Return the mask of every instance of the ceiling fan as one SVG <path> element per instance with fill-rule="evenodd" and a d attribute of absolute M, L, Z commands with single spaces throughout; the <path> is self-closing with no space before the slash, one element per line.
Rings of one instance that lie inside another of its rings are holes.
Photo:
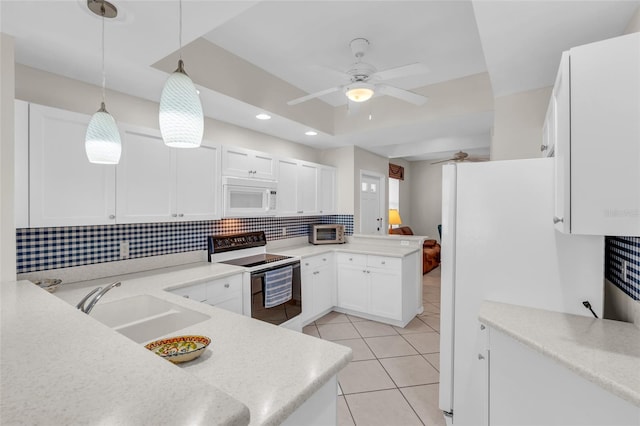
<path fill-rule="evenodd" d="M 356 59 L 355 63 L 344 73 L 340 72 L 344 77 L 349 79 L 349 83 L 340 85 L 304 96 L 287 102 L 288 105 L 294 105 L 335 92 L 343 91 L 349 100 L 356 102 L 365 102 L 377 93 L 390 96 L 420 106 L 426 102 L 427 98 L 419 94 L 383 83 L 384 81 L 398 78 L 428 73 L 428 67 L 420 63 L 415 63 L 378 72 L 375 67 L 361 60 L 369 48 L 369 40 L 362 38 L 356 38 L 350 42 L 350 48 Z"/>
<path fill-rule="evenodd" d="M 450 158 L 430 163 L 431 165 L 448 162 L 454 161 L 452 162 L 481 162 L 488 161 L 487 159 L 481 158 L 469 157 L 468 153 L 462 151 L 458 151 Z"/>

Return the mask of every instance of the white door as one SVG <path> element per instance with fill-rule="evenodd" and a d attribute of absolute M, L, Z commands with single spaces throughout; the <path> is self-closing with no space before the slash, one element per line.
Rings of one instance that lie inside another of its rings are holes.
<path fill-rule="evenodd" d="M 114 166 L 89 163 L 85 152 L 84 141 L 90 116 L 39 105 L 30 104 L 29 130 L 30 218 L 30 227 L 95 225 L 114 223 L 115 215 Z"/>
<path fill-rule="evenodd" d="M 158 131 L 147 129 L 140 129 L 123 126 L 124 135 L 121 160 L 117 167 L 117 185 L 116 222 L 121 223 L 141 223 L 173 220 L 177 216 L 175 204 L 176 181 L 175 164 L 170 148 L 165 145 Z"/>
<path fill-rule="evenodd" d="M 177 202 L 177 210 L 172 213 L 177 213 L 178 220 L 212 220 L 219 217 L 218 207 L 219 193 L 219 175 L 218 148 L 205 146 L 193 149 L 178 149 L 174 151 L 176 156 L 177 190 L 176 196 Z"/>
<path fill-rule="evenodd" d="M 383 211 L 381 203 L 384 202 L 384 180 L 383 176 L 376 173 L 361 171 L 360 190 L 360 232 L 363 234 L 385 234 L 386 232 Z"/>

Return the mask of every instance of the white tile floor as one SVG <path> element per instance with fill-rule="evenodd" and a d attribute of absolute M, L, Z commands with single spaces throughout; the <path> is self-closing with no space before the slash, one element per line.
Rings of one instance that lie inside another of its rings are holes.
<path fill-rule="evenodd" d="M 353 360 L 338 376 L 341 394 L 338 398 L 338 424 L 368 426 L 445 425 L 444 419 L 438 407 L 440 293 L 440 267 L 423 276 L 423 299 L 424 313 L 416 318 L 403 329 L 335 312 L 330 313 L 304 328 L 305 333 L 351 347 L 353 351 Z"/>

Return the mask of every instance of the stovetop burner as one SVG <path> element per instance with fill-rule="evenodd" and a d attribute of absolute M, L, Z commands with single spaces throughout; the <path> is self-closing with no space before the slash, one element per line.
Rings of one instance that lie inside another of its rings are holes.
<path fill-rule="evenodd" d="M 233 265 L 247 267 L 251 267 L 276 262 L 282 260 L 292 258 L 289 256 L 277 255 L 266 253 L 262 253 L 264 254 L 260 254 L 246 257 L 238 258 L 220 262 L 218 263 L 223 263 Z"/>

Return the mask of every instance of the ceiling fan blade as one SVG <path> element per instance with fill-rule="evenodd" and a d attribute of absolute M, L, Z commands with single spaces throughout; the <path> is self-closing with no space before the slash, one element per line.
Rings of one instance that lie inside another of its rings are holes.
<path fill-rule="evenodd" d="M 430 163 L 431 165 L 443 163 L 453 161 L 456 159 L 448 158 L 450 159 L 447 159 L 435 162 Z"/>
<path fill-rule="evenodd" d="M 406 90 L 391 86 L 380 84 L 382 85 L 377 85 L 377 89 L 379 89 L 380 93 L 394 97 L 413 104 L 417 106 L 421 106 L 425 104 L 427 100 L 427 97 Z"/>
<path fill-rule="evenodd" d="M 317 92 L 303 96 L 304 97 L 297 98 L 287 102 L 288 105 L 295 105 L 303 102 L 335 92 L 341 90 L 344 86 L 337 86 L 332 88 Z"/>
<path fill-rule="evenodd" d="M 376 72 L 377 73 L 372 74 L 370 78 L 374 78 L 382 81 L 394 79 L 404 77 L 422 74 L 429 72 L 429 68 L 424 64 L 418 63 L 411 64 Z"/>

